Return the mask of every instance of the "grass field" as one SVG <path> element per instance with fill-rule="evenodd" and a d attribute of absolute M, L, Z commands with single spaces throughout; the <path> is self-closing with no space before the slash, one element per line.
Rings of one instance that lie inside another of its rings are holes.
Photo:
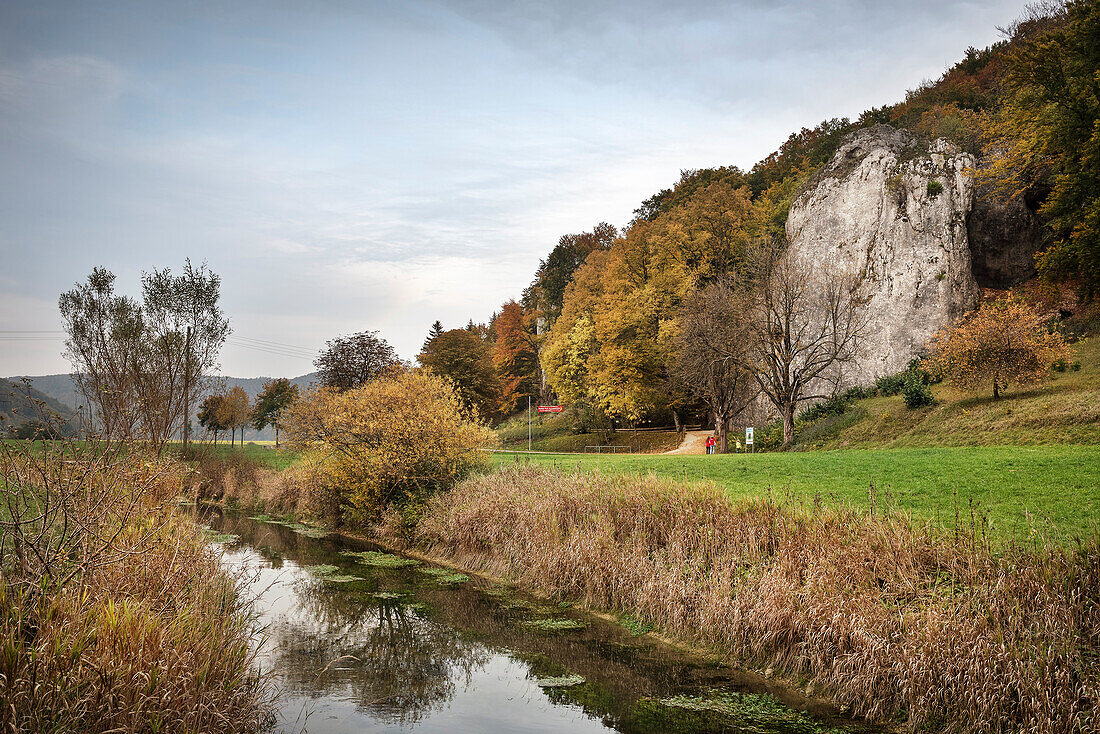
<path fill-rule="evenodd" d="M 688 481 L 711 480 L 734 496 L 787 496 L 810 504 L 817 498 L 826 503 L 896 509 L 952 527 L 958 518 L 969 526 L 971 501 L 979 515 L 989 519 L 992 534 L 999 538 L 1029 538 L 1037 531 L 1067 540 L 1076 535 L 1094 532 L 1100 520 L 1100 446 L 1063 446 L 914 448 L 716 455 L 708 456 L 495 454 L 498 465 L 526 461 L 560 468 L 660 475 Z"/>

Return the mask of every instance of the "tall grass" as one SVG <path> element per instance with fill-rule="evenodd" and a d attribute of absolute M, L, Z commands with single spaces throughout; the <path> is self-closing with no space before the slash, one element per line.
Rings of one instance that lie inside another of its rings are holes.
<path fill-rule="evenodd" d="M 0 731 L 254 732 L 268 723 L 272 692 L 255 670 L 250 607 L 235 578 L 227 575 L 194 524 L 173 512 L 171 505 L 190 478 L 185 466 L 143 454 L 135 446 L 47 444 L 39 447 L 10 443 L 0 449 Z"/>
<path fill-rule="evenodd" d="M 966 526 L 950 532 L 915 525 L 905 517 L 833 509 L 788 507 L 769 500 L 735 502 L 708 484 L 689 486 L 654 477 L 554 472 L 546 469 L 516 468 L 470 479 L 430 502 L 417 529 L 414 542 L 467 564 L 588 604 L 631 614 L 641 622 L 806 680 L 863 716 L 882 721 L 902 719 L 911 730 L 1068 732 L 1100 729 L 1100 546 L 1095 536 L 1070 550 L 1052 543 L 991 548 L 978 528 Z"/>

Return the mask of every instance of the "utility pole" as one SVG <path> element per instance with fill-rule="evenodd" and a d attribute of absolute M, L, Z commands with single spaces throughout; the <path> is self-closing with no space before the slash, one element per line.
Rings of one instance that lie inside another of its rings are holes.
<path fill-rule="evenodd" d="M 531 411 L 531 397 L 529 394 L 528 399 L 528 408 L 529 428 L 529 432 L 528 451 L 531 452 L 532 448 L 532 435 L 531 422 L 532 418 Z"/>
<path fill-rule="evenodd" d="M 186 332 L 185 349 L 185 362 L 184 387 L 183 446 L 185 454 L 188 447 L 189 434 L 190 428 L 190 364 L 192 329 L 189 325 Z"/>

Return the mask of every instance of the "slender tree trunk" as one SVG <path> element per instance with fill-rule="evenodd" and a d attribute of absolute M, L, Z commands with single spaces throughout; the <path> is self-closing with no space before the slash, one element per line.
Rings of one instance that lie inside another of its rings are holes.
<path fill-rule="evenodd" d="M 676 432 L 679 433 L 683 430 L 677 411 L 674 409 L 671 411 L 674 419 L 674 423 Z"/>
<path fill-rule="evenodd" d="M 718 431 L 718 453 L 724 454 L 728 453 L 728 421 L 724 418 L 716 416 L 716 424 Z"/>
<path fill-rule="evenodd" d="M 280 449 L 279 448 L 279 426 L 277 422 L 275 422 L 274 425 L 276 432 L 276 450 Z"/>
<path fill-rule="evenodd" d="M 993 396 L 995 399 L 999 398 L 999 387 L 998 383 L 995 378 L 993 381 Z"/>

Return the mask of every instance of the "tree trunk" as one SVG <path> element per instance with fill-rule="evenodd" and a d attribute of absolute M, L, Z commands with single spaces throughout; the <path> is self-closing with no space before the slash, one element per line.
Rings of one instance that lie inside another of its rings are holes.
<path fill-rule="evenodd" d="M 677 411 L 673 409 L 672 412 L 671 410 L 674 419 L 674 423 L 676 432 L 679 433 L 683 430 L 680 421 Z"/>
<path fill-rule="evenodd" d="M 275 422 L 274 425 L 276 432 L 276 450 L 278 450 L 279 446 L 279 427 L 277 422 Z"/>
<path fill-rule="evenodd" d="M 728 421 L 723 418 L 718 418 L 716 415 L 716 426 L 718 430 L 718 453 L 724 454 L 728 453 Z"/>
<path fill-rule="evenodd" d="M 783 448 L 785 449 L 789 448 L 793 442 L 794 432 L 794 418 L 795 406 L 792 402 L 783 407 L 783 435 L 784 433 Z"/>
<path fill-rule="evenodd" d="M 999 387 L 998 383 L 996 379 L 994 379 L 993 384 L 993 396 L 995 399 L 999 398 Z"/>

